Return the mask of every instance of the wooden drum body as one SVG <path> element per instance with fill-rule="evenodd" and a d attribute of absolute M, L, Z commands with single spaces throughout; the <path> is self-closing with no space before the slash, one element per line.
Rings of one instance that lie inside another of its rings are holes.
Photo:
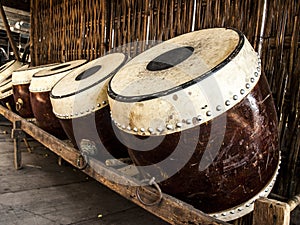
<path fill-rule="evenodd" d="M 55 83 L 59 81 L 63 77 L 74 69 L 86 63 L 86 60 L 78 60 L 74 61 L 63 63 L 49 69 L 45 69 L 38 72 L 33 75 L 29 88 L 30 93 L 30 97 L 31 107 L 35 118 L 39 127 L 59 138 L 65 138 L 65 134 L 57 118 L 53 113 L 53 111 L 50 99 L 50 92 Z"/>
<path fill-rule="evenodd" d="M 118 53 L 113 53 L 94 60 L 75 70 L 70 73 L 58 82 L 53 88 L 51 92 L 51 100 L 53 107 L 53 111 L 60 121 L 66 133 L 71 140 L 75 147 L 86 154 L 102 161 L 106 159 L 114 157 L 118 158 L 128 156 L 127 150 L 116 138 L 113 131 L 110 116 L 110 111 L 107 98 L 107 87 L 108 79 L 122 66 L 126 63 L 127 58 L 124 54 Z"/>
<path fill-rule="evenodd" d="M 34 117 L 31 106 L 30 99 L 30 95 L 29 88 L 32 77 L 34 74 L 44 69 L 48 69 L 52 67 L 59 65 L 57 64 L 48 64 L 50 65 L 45 65 L 34 67 L 29 67 L 28 69 L 28 65 L 26 68 L 22 67 L 12 73 L 12 74 L 13 95 L 14 99 L 17 113 L 22 117 L 26 118 L 30 118 Z"/>
<path fill-rule="evenodd" d="M 112 118 L 119 136 L 129 149 L 130 156 L 147 180 L 155 177 L 163 191 L 177 197 L 222 220 L 233 220 L 250 212 L 253 208 L 253 202 L 260 196 L 268 196 L 275 181 L 279 166 L 280 158 L 278 146 L 277 121 L 275 109 L 270 90 L 265 77 L 261 72 L 260 59 L 242 33 L 233 29 L 216 28 L 197 31 L 179 36 L 149 49 L 132 60 L 110 80 L 108 92 Z"/>

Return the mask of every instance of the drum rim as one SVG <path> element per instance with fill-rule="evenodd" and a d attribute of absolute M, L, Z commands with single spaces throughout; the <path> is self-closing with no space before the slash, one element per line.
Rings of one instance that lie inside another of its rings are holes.
<path fill-rule="evenodd" d="M 158 98 L 164 96 L 168 95 L 189 87 L 211 76 L 216 72 L 218 71 L 226 65 L 234 58 L 238 55 L 243 46 L 245 42 L 245 37 L 241 31 L 235 28 L 230 27 L 226 27 L 225 30 L 230 29 L 234 31 L 238 34 L 239 38 L 238 44 L 232 52 L 220 63 L 208 71 L 193 79 L 170 89 L 153 93 L 148 95 L 132 96 L 124 96 L 120 94 L 115 93 L 112 89 L 111 85 L 113 77 L 109 82 L 108 85 L 108 90 L 107 92 L 110 98 L 122 102 L 140 102 Z M 214 28 L 209 28 L 212 29 Z"/>
<path fill-rule="evenodd" d="M 85 91 L 105 81 L 111 77 L 121 68 L 126 64 L 129 59 L 129 58 L 128 54 L 124 53 L 120 53 L 124 55 L 124 58 L 121 64 L 111 72 L 107 75 L 101 79 L 88 86 L 77 91 L 72 92 L 64 95 L 53 95 L 52 91 L 54 87 L 52 88 L 50 94 L 50 98 L 56 99 L 60 99 L 69 97 Z M 61 80 L 64 79 L 63 77 Z M 113 54 L 115 53 L 110 53 Z M 111 54 L 106 54 L 109 55 Z"/>
<path fill-rule="evenodd" d="M 45 67 L 45 69 L 48 67 L 58 65 L 61 63 L 52 63 L 50 64 L 45 64 L 37 66 L 34 66 L 30 67 L 30 64 L 28 68 L 23 68 L 23 69 L 21 68 L 13 72 L 21 72 L 28 71 L 41 68 Z"/>
<path fill-rule="evenodd" d="M 46 73 L 41 76 L 38 76 L 36 75 L 44 71 L 48 71 L 48 69 L 47 68 L 36 73 L 32 76 L 32 77 L 36 79 L 41 78 L 53 76 L 58 74 L 63 73 L 74 70 L 75 69 L 81 66 L 82 66 L 88 62 L 86 59 L 80 59 L 78 60 L 74 60 L 66 62 L 59 64 L 57 65 L 60 66 L 61 66 L 65 64 L 70 64 L 71 67 L 72 63 L 72 62 L 81 61 L 82 61 L 82 63 L 75 66 L 62 71 L 55 72 L 51 73 Z"/>
<path fill-rule="evenodd" d="M 6 70 L 14 64 L 17 60 L 12 60 L 10 61 L 9 61 L 1 66 L 0 67 L 0 73 L 4 72 Z M 2 67 L 3 65 L 3 69 Z"/>

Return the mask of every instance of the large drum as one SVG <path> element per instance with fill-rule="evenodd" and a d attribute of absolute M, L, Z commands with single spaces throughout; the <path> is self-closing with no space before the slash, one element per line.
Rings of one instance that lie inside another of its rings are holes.
<path fill-rule="evenodd" d="M 107 97 L 107 84 L 110 77 L 116 73 L 120 67 L 124 65 L 127 61 L 127 56 L 121 53 L 113 53 L 96 59 L 73 71 L 60 80 L 52 89 L 50 97 L 54 113 L 59 119 L 66 133 L 76 147 L 81 151 L 100 160 L 103 160 L 114 157 L 118 158 L 128 156 L 127 150 L 116 138 L 112 129 L 110 114 Z"/>
<path fill-rule="evenodd" d="M 33 67 L 28 67 L 28 64 L 26 67 L 22 67 L 12 73 L 12 75 L 13 95 L 16 107 L 16 111 L 17 111 L 19 115 L 25 118 L 30 118 L 34 117 L 31 107 L 30 100 L 30 96 L 29 87 L 33 74 L 34 74 L 44 69 L 49 69 L 58 65 L 59 64 L 47 64 L 49 65 L 44 65 Z"/>
<path fill-rule="evenodd" d="M 5 107 L 14 112 L 15 112 L 15 103 L 13 97 L 12 84 L 12 80 L 13 79 L 9 78 L 5 80 L 0 84 L 0 101 L 1 105 Z"/>
<path fill-rule="evenodd" d="M 223 220 L 232 220 L 253 210 L 253 202 L 260 196 L 268 195 L 274 183 L 279 166 L 279 155 L 276 112 L 269 87 L 265 77 L 261 72 L 261 61 L 243 34 L 239 31 L 232 29 L 215 28 L 202 30 L 182 35 L 160 44 L 144 52 L 125 65 L 110 81 L 108 92 L 112 118 L 115 123 L 116 131 L 123 142 L 128 147 L 131 158 L 147 179 L 155 178 L 164 192 L 168 193 L 191 204 L 205 212 Z"/>
<path fill-rule="evenodd" d="M 30 94 L 30 100 L 33 113 L 39 127 L 59 138 L 65 138 L 65 134 L 58 120 L 52 111 L 52 106 L 50 100 L 50 92 L 55 83 L 59 81 L 63 77 L 74 69 L 79 67 L 86 63 L 86 60 L 77 60 L 63 63 L 51 68 L 42 70 L 34 74 L 31 81 L 29 88 Z"/>
<path fill-rule="evenodd" d="M 13 72 L 21 67 L 22 67 L 22 63 L 18 61 L 14 60 L 12 60 L 8 62 L 0 67 L 0 83 L 1 83 L 5 80 L 11 78 L 11 76 Z"/>

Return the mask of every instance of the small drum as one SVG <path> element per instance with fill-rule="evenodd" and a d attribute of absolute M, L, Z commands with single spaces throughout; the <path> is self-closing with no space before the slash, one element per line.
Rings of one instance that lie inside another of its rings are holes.
<path fill-rule="evenodd" d="M 166 41 L 144 52 L 133 59 L 114 76 L 109 83 L 108 92 L 112 118 L 115 124 L 116 131 L 124 144 L 128 147 L 130 156 L 147 180 L 155 178 L 164 192 L 168 193 L 193 205 L 203 211 L 223 220 L 232 220 L 250 212 L 253 208 L 253 202 L 260 196 L 268 195 L 274 183 L 279 166 L 280 157 L 278 145 L 277 118 L 271 92 L 265 77 L 261 72 L 261 61 L 244 35 L 239 31 L 232 29 L 214 28 L 188 33 Z"/>
<path fill-rule="evenodd" d="M 52 111 L 52 106 L 50 100 L 50 92 L 54 84 L 74 69 L 81 66 L 86 63 L 86 60 L 76 60 L 60 64 L 52 68 L 42 70 L 34 74 L 31 81 L 29 88 L 30 94 L 30 100 L 33 113 L 37 121 L 38 126 L 55 136 L 59 138 L 65 138 L 65 134 L 58 120 Z"/>
<path fill-rule="evenodd" d="M 17 111 L 19 115 L 25 118 L 30 118 L 34 117 L 31 107 L 30 100 L 30 96 L 29 87 L 33 74 L 34 74 L 44 69 L 49 69 L 58 65 L 59 65 L 58 62 L 57 64 L 41 65 L 42 66 L 32 67 L 22 67 L 12 73 L 13 94 L 16 107 L 16 111 Z"/>
<path fill-rule="evenodd" d="M 22 67 L 22 63 L 18 61 L 14 60 L 10 61 L 0 67 L 0 83 L 1 83 L 5 80 L 11 78 L 11 76 L 13 72 L 21 67 Z"/>
<path fill-rule="evenodd" d="M 13 97 L 12 84 L 12 80 L 13 79 L 9 78 L 5 80 L 0 84 L 0 99 L 1 105 L 2 105 L 12 111 L 15 112 L 15 103 Z"/>
<path fill-rule="evenodd" d="M 66 133 L 71 140 L 73 144 L 83 152 L 100 160 L 105 159 L 112 158 L 109 154 L 117 158 L 128 156 L 127 150 L 116 138 L 113 131 L 110 116 L 110 111 L 107 98 L 107 84 L 110 77 L 122 66 L 127 62 L 127 56 L 121 53 L 113 53 L 96 59 L 73 71 L 63 78 L 53 87 L 50 97 L 54 113 L 59 119 Z"/>

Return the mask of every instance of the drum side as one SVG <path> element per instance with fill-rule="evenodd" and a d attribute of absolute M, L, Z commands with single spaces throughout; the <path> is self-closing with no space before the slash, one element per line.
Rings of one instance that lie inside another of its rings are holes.
<path fill-rule="evenodd" d="M 260 80 L 251 92 L 239 103 L 225 113 L 208 122 L 187 130 L 163 136 L 154 136 L 146 137 L 134 135 L 118 130 L 123 142 L 130 146 L 129 153 L 132 159 L 147 179 L 154 176 L 164 177 L 160 184 L 163 191 L 191 204 L 207 213 L 212 213 L 226 210 L 244 203 L 262 191 L 272 178 L 276 171 L 279 160 L 277 121 L 273 100 L 265 77 L 261 76 Z M 170 168 L 160 166 L 173 164 L 174 174 L 169 173 Z M 152 146 L 156 146 L 152 150 L 143 151 L 143 147 L 148 149 Z M 139 142 L 140 146 L 131 146 L 135 142 Z M 138 141 L 143 139 L 146 144 Z"/>
<path fill-rule="evenodd" d="M 93 148 L 94 148 L 93 152 L 88 152 L 88 154 L 97 159 L 101 161 L 108 159 L 113 157 L 118 158 L 128 157 L 127 149 L 116 137 L 113 130 L 111 121 L 110 116 L 109 107 L 107 106 L 85 116 L 71 119 L 60 119 L 60 123 L 73 144 L 77 149 L 79 146 L 81 151 L 89 151 L 86 146 L 88 145 Z"/>
<path fill-rule="evenodd" d="M 33 113 L 35 118 L 36 118 L 38 126 L 40 127 L 51 134 L 61 139 L 65 139 L 66 135 L 61 126 L 59 121 L 56 117 L 52 111 L 52 106 L 50 101 L 49 92 L 50 91 L 46 92 L 30 92 L 30 100 Z"/>
<path fill-rule="evenodd" d="M 19 104 L 19 110 L 17 110 L 18 114 L 23 117 L 26 118 L 30 118 L 34 117 L 31 106 L 30 99 L 29 84 L 30 83 L 26 84 L 13 85 L 13 95 L 16 105 Z"/>

